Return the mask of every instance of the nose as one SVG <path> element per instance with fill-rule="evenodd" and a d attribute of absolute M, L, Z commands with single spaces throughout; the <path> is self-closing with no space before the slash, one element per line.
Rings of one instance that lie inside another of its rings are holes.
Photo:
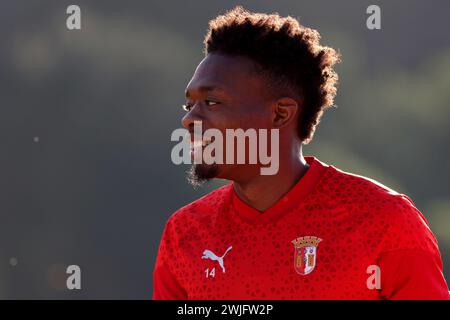
<path fill-rule="evenodd" d="M 194 128 L 194 121 L 202 121 L 202 117 L 199 113 L 199 107 L 197 104 L 192 107 L 190 111 L 188 111 L 181 121 L 183 127 L 189 130 L 189 131 L 192 135 Z"/>

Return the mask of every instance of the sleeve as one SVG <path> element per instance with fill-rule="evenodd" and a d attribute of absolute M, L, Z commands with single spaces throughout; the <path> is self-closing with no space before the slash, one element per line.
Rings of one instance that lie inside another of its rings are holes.
<path fill-rule="evenodd" d="M 178 280 L 173 272 L 171 271 L 169 258 L 176 255 L 175 241 L 172 230 L 170 220 L 166 224 L 160 244 L 153 273 L 153 300 L 184 300 L 188 299 L 187 293 Z"/>
<path fill-rule="evenodd" d="M 381 255 L 379 265 L 381 272 L 381 295 L 384 299 L 401 300 L 449 300 L 449 294 L 448 287 L 442 272 L 442 263 L 440 257 L 427 251 L 417 250 L 399 250 L 385 253 Z"/>
<path fill-rule="evenodd" d="M 381 273 L 381 297 L 385 299 L 416 300 L 450 300 L 449 289 L 443 274 L 443 265 L 436 238 L 428 226 L 426 219 L 407 196 L 401 195 L 397 203 L 389 213 L 392 217 L 392 223 L 388 230 L 382 247 L 383 249 L 378 256 L 378 263 Z"/>

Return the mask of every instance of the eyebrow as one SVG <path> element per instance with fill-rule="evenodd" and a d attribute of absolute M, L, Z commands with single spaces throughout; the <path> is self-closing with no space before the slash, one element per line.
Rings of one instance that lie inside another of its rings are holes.
<path fill-rule="evenodd" d="M 195 91 L 206 92 L 217 91 L 221 92 L 225 92 L 225 91 L 222 87 L 213 85 L 208 86 L 204 85 L 206 86 L 201 86 L 195 89 Z M 185 96 L 188 97 L 190 97 L 189 89 L 185 91 Z"/>

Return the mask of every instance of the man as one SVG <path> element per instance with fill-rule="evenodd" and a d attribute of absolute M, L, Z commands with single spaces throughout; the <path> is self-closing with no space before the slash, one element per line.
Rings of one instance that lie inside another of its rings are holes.
<path fill-rule="evenodd" d="M 239 7 L 211 21 L 205 40 L 205 57 L 196 70 L 186 90 L 186 114 L 182 121 L 191 134 L 193 145 L 197 142 L 193 136 L 195 124 L 201 122 L 203 131 L 214 128 L 225 134 L 226 129 L 278 130 L 280 143 L 270 151 L 279 153 L 279 168 L 275 175 L 261 175 L 262 163 L 198 163 L 193 165 L 189 178 L 194 184 L 214 178 L 228 179 L 231 183 L 178 210 L 166 223 L 154 271 L 154 299 L 449 299 L 448 288 L 442 273 L 442 263 L 436 239 L 429 228 L 425 219 L 406 195 L 400 194 L 370 179 L 342 171 L 313 157 L 302 157 L 302 145 L 310 141 L 323 112 L 332 105 L 336 90 L 337 76 L 332 67 L 340 58 L 334 49 L 320 45 L 318 32 L 302 26 L 292 17 L 251 13 Z M 210 142 L 202 138 L 200 152 Z"/>

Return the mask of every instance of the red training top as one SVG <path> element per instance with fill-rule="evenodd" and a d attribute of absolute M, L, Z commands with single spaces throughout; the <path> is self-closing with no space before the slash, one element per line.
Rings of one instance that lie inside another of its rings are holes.
<path fill-rule="evenodd" d="M 368 178 L 345 172 L 321 162 L 313 157 L 304 157 L 311 167 L 291 190 L 271 207 L 262 213 L 244 203 L 236 194 L 231 183 L 212 192 L 175 212 L 167 222 L 161 241 L 154 271 L 154 299 L 435 299 L 449 299 L 448 287 L 442 273 L 442 263 L 436 239 L 423 216 L 406 195 L 400 194 Z"/>

